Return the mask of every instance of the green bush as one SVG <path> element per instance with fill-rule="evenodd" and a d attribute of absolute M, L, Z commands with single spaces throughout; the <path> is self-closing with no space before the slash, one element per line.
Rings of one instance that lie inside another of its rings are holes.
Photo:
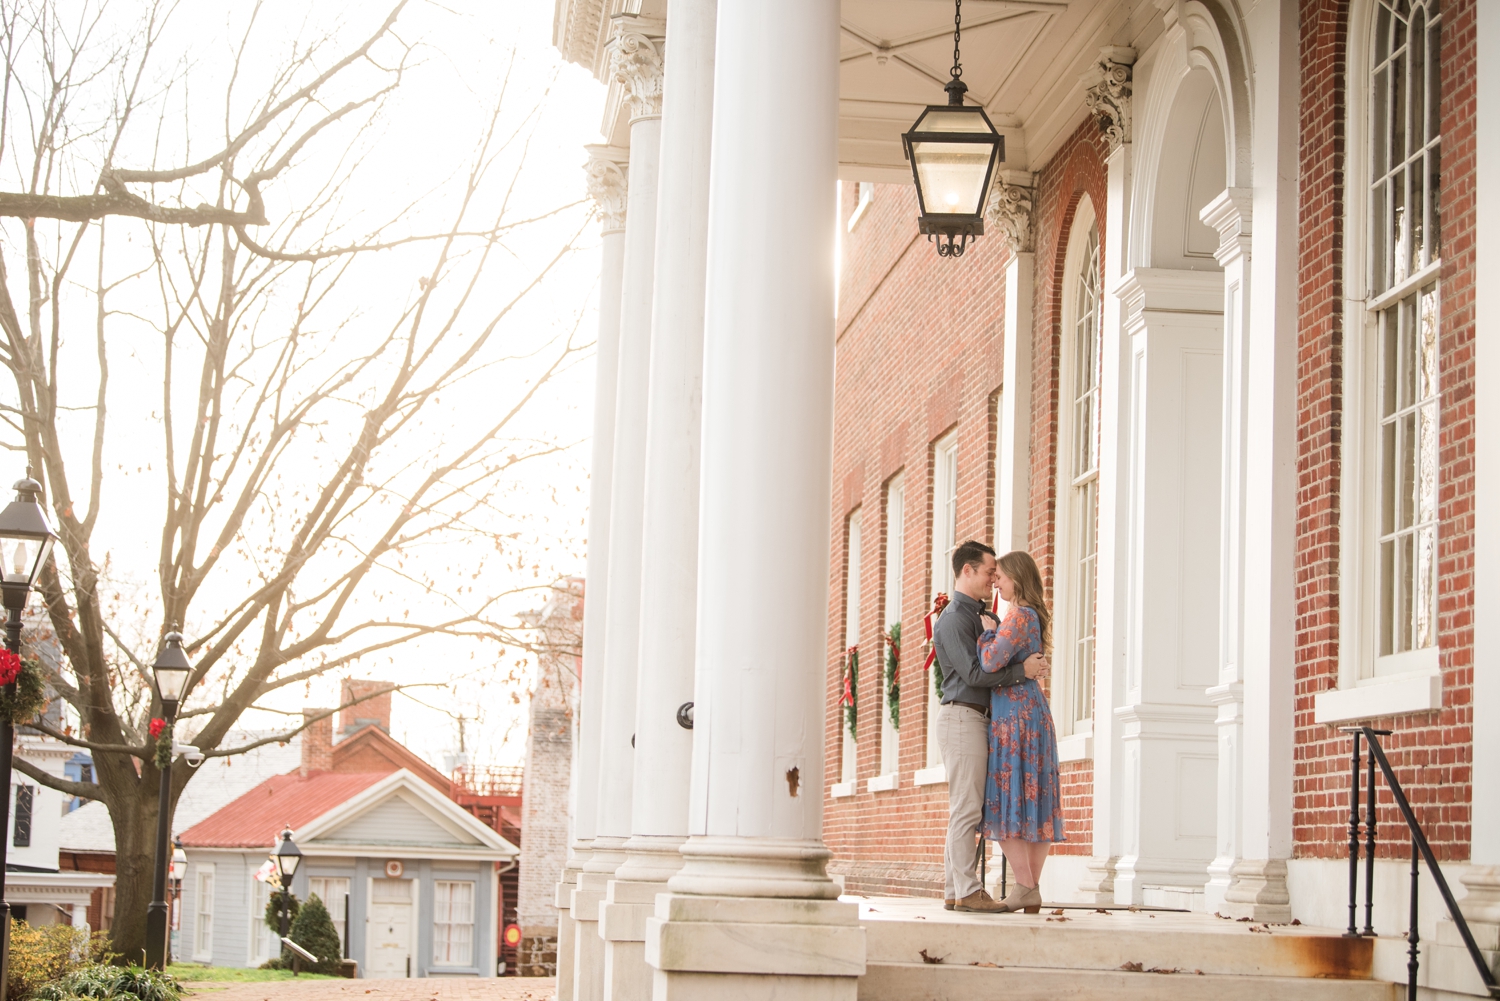
<path fill-rule="evenodd" d="M 98 1001 L 178 1001 L 183 996 L 176 980 L 168 974 L 146 970 L 138 966 L 124 967 L 97 964 L 75 970 L 35 990 L 29 997 L 29 1001 L 74 1001 L 78 999 L 94 999 Z"/>
<path fill-rule="evenodd" d="M 7 996 L 12 999 L 26 999 L 44 985 L 57 981 L 75 971 L 105 959 L 106 933 L 97 933 L 91 938 L 81 929 L 64 925 L 32 926 L 20 921 L 12 921 Z"/>
<path fill-rule="evenodd" d="M 311 967 L 310 972 L 334 975 L 338 974 L 342 950 L 337 931 L 323 903 L 317 894 L 312 894 L 299 911 L 289 933 L 291 939 L 318 958 L 319 962 Z M 290 968 L 292 956 L 289 950 L 282 950 L 282 968 Z"/>

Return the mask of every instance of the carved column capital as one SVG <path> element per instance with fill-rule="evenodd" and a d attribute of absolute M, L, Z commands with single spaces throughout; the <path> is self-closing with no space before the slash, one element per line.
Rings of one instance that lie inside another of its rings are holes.
<path fill-rule="evenodd" d="M 1106 135 L 1111 153 L 1132 140 L 1132 65 L 1118 61 L 1107 54 L 1101 57 L 1096 69 L 1099 81 L 1085 91 L 1084 105 L 1099 121 L 1101 131 Z"/>
<path fill-rule="evenodd" d="M 632 120 L 661 116 L 664 72 L 664 39 L 652 38 L 638 32 L 623 30 L 614 39 L 611 53 L 610 76 L 622 85 L 630 102 Z"/>
<path fill-rule="evenodd" d="M 601 221 L 603 234 L 625 229 L 628 184 L 625 172 L 618 163 L 606 157 L 596 155 L 591 157 L 585 167 L 589 195 L 594 199 Z"/>
<path fill-rule="evenodd" d="M 1013 254 L 1028 253 L 1034 250 L 1033 212 L 1034 200 L 1034 188 L 1010 184 L 998 176 L 992 185 L 987 202 L 985 214 L 987 223 L 1005 237 Z"/>

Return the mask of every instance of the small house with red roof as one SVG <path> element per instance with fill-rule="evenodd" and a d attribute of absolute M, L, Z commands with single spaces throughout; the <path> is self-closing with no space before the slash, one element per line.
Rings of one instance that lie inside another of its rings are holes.
<path fill-rule="evenodd" d="M 335 743 L 331 715 L 304 730 L 300 767 L 267 780 L 180 834 L 187 861 L 181 905 L 180 961 L 254 968 L 281 953 L 276 937 L 262 919 L 273 890 L 263 867 L 283 828 L 289 826 L 304 857 L 291 886 L 299 901 L 316 893 L 329 909 L 346 956 L 357 961 L 361 977 L 495 976 L 501 902 L 500 873 L 516 865 L 519 849 L 451 798 L 449 780 L 389 735 L 389 694 L 344 711 L 342 738 Z"/>

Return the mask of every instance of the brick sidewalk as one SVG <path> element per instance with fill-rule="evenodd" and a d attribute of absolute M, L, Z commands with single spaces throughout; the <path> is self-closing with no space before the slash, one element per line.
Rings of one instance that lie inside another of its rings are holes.
<path fill-rule="evenodd" d="M 278 981 L 262 983 L 221 983 L 207 982 L 187 983 L 187 997 L 193 1001 L 552 1001 L 555 997 L 555 980 L 551 978 L 524 978 L 508 977 L 488 979 L 468 978 L 442 978 L 399 980 L 342 980 Z"/>

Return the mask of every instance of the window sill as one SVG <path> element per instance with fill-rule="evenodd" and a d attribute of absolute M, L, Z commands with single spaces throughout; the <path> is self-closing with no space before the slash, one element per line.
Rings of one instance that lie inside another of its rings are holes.
<path fill-rule="evenodd" d="M 1387 680 L 1375 679 L 1352 688 L 1335 689 L 1319 693 L 1315 699 L 1315 722 L 1320 723 L 1333 723 L 1366 720 L 1406 713 L 1428 711 L 1440 708 L 1442 695 L 1442 675 L 1435 673 L 1422 674 Z"/>
<path fill-rule="evenodd" d="M 1057 739 L 1057 745 L 1059 762 L 1063 763 L 1093 759 L 1093 737 L 1091 733 L 1083 733 Z"/>
<path fill-rule="evenodd" d="M 830 792 L 830 797 L 834 799 L 846 798 L 854 795 L 856 790 L 856 782 L 854 781 L 836 783 L 832 786 Z"/>
<path fill-rule="evenodd" d="M 947 779 L 945 766 L 941 763 L 931 767 L 915 771 L 913 777 L 913 784 L 920 787 L 928 785 L 945 784 Z"/>
<path fill-rule="evenodd" d="M 899 787 L 899 773 L 890 773 L 885 775 L 868 778 L 866 784 L 866 790 L 870 793 L 892 791 Z"/>

